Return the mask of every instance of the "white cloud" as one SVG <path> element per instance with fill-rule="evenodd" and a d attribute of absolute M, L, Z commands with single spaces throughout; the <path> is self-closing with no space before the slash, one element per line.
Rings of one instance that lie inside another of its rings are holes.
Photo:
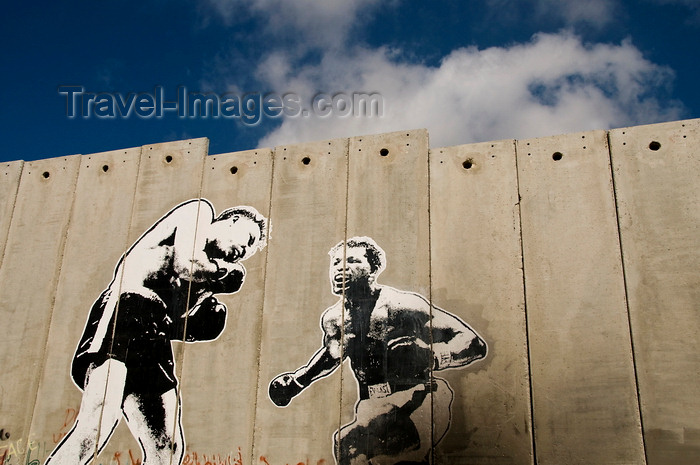
<path fill-rule="evenodd" d="M 555 34 L 537 34 L 529 43 L 481 50 L 474 47 L 455 50 L 436 67 L 402 62 L 391 50 L 384 48 L 374 50 L 356 48 L 341 55 L 327 53 L 319 64 L 296 69 L 280 56 L 271 56 L 258 68 L 259 76 L 277 91 L 295 91 L 310 99 L 315 92 L 380 92 L 385 100 L 383 118 L 333 117 L 288 118 L 259 142 L 260 147 L 424 127 L 429 128 L 432 147 L 508 138 L 525 138 L 594 129 L 602 129 L 680 118 L 683 109 L 679 103 L 662 101 L 652 96 L 670 84 L 673 78 L 673 71 L 650 62 L 630 43 L 585 46 L 579 38 L 568 33 Z"/>
<path fill-rule="evenodd" d="M 316 93 L 380 92 L 383 97 L 383 117 L 301 117 L 283 119 L 280 125 L 259 141 L 259 145 L 266 146 L 423 127 L 430 129 L 432 147 L 506 138 L 523 138 L 593 129 L 601 129 L 676 119 L 682 116 L 682 104 L 654 97 L 665 93 L 673 78 L 672 70 L 648 62 L 631 43 L 587 45 L 571 33 L 537 34 L 528 43 L 486 49 L 460 48 L 443 58 L 439 66 L 428 66 L 403 60 L 401 51 L 384 48 L 371 49 L 353 42 L 353 28 L 361 24 L 362 17 L 371 13 L 378 0 L 297 0 L 208 0 L 211 7 L 227 21 L 232 22 L 251 14 L 265 21 L 260 40 L 275 39 L 274 43 L 249 73 L 263 88 L 281 93 L 294 92 L 301 96 L 306 107 Z M 592 0 L 585 2 L 562 2 L 558 0 L 486 0 L 494 10 L 506 11 L 526 8 L 539 20 L 552 18 L 570 25 L 584 24 L 595 28 L 609 23 L 619 5 L 619 0 Z M 308 62 L 305 54 L 313 48 L 319 60 Z"/>

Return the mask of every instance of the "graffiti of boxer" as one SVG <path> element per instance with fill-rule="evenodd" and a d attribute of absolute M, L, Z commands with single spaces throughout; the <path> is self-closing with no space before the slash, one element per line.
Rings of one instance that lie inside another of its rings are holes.
<path fill-rule="evenodd" d="M 458 317 L 430 304 L 420 295 L 377 284 L 377 278 L 386 266 L 384 251 L 370 237 L 356 237 L 332 247 L 329 275 L 332 293 L 340 297 L 339 301 L 322 314 L 323 344 L 307 364 L 292 372 L 279 375 L 269 384 L 269 398 L 279 407 L 286 407 L 295 396 L 315 381 L 332 373 L 348 357 L 358 386 L 359 396 L 353 421 L 343 426 L 333 435 L 339 464 L 366 464 L 427 463 L 429 453 L 448 431 L 453 393 L 446 380 L 432 376 L 432 372 L 465 366 L 486 356 L 487 346 L 481 337 Z M 431 394 L 433 427 L 431 427 Z"/>
<path fill-rule="evenodd" d="M 59 465 L 88 464 L 105 447 L 122 416 L 142 449 L 144 465 L 181 464 L 185 448 L 185 442 L 180 420 L 181 410 L 171 341 L 197 342 L 215 340 L 226 327 L 227 308 L 213 296 L 238 292 L 243 283 L 245 272 L 242 262 L 266 244 L 266 219 L 253 208 L 245 206 L 228 209 L 215 218 L 213 206 L 205 199 L 193 199 L 176 206 L 146 231 L 118 261 L 112 281 L 93 305 L 72 363 L 72 379 L 83 392 L 79 414 L 72 429 L 47 459 L 46 464 Z"/>

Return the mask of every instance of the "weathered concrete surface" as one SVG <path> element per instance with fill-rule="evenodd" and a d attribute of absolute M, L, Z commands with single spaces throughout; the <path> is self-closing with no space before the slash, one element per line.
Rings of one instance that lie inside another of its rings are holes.
<path fill-rule="evenodd" d="M 700 120 L 686 121 L 614 130 L 609 132 L 620 221 L 620 229 L 637 370 L 645 440 L 649 464 L 700 464 L 700 302 L 700 158 L 697 151 L 700 146 Z"/>
<path fill-rule="evenodd" d="M 619 241 L 606 135 L 604 130 L 556 137 L 518 141 L 516 146 L 521 200 L 522 234 L 533 397 L 537 463 L 541 465 L 582 464 L 644 464 L 644 457 L 625 297 Z"/>
<path fill-rule="evenodd" d="M 135 148 L 82 156 L 65 246 L 45 355 L 45 364 L 34 411 L 30 437 L 35 438 L 44 452 L 32 458 L 42 457 L 49 454 L 70 429 L 75 419 L 81 403 L 82 393 L 73 382 L 70 375 L 72 358 L 83 331 L 91 306 L 112 279 L 116 263 L 127 247 L 127 237 L 141 149 Z"/>
<path fill-rule="evenodd" d="M 0 170 L 0 263 L 2 267 L 2 263 L 7 236 L 11 221 L 18 187 L 23 165 L 23 161 L 13 161 L 15 162 L 5 163 Z"/>
<path fill-rule="evenodd" d="M 182 422 L 187 438 L 188 453 L 194 463 L 195 457 L 203 463 L 208 459 L 224 464 L 230 456 L 231 464 L 238 458 L 248 461 L 251 456 L 258 380 L 258 364 L 265 279 L 266 248 L 244 262 L 247 273 L 242 290 L 232 295 L 221 295 L 216 297 L 229 308 L 225 331 L 216 341 L 187 345 L 181 381 L 184 410 Z M 265 216 L 269 217 L 270 192 L 272 171 L 272 151 L 268 149 L 208 156 L 205 161 L 202 190 L 202 197 L 212 202 L 218 213 L 227 208 L 242 205 L 252 206 Z"/>
<path fill-rule="evenodd" d="M 268 397 L 268 384 L 279 374 L 293 371 L 305 364 L 321 346 L 322 334 L 319 323 L 322 312 L 337 300 L 330 292 L 327 251 L 344 236 L 347 177 L 347 141 L 342 139 L 275 148 L 271 211 L 271 235 L 268 246 L 268 260 L 265 284 L 264 311 L 255 429 L 253 463 L 284 464 L 334 462 L 331 435 L 339 426 L 340 380 L 337 374 L 317 381 L 300 394 L 285 408 L 277 408 Z"/>
<path fill-rule="evenodd" d="M 455 391 L 451 429 L 437 450 L 435 463 L 456 464 L 533 464 L 528 362 L 516 165 L 514 140 L 506 140 L 430 150 L 431 275 L 433 304 L 454 313 L 474 328 L 487 342 L 490 351 L 485 359 L 463 369 L 435 373 L 447 379 Z"/>
<path fill-rule="evenodd" d="M 349 139 L 349 153 L 347 238 L 358 236 L 370 236 L 386 252 L 387 268 L 376 280 L 381 284 L 418 293 L 428 299 L 430 286 L 429 273 L 428 158 L 428 135 L 426 130 L 413 130 L 377 135 L 356 137 Z M 341 404 L 341 426 L 353 421 L 355 412 L 353 407 L 359 399 L 358 387 L 349 363 L 344 363 L 342 367 L 343 386 Z M 428 412 L 419 422 L 430 426 L 431 420 Z M 336 239 L 336 243 L 343 239 L 342 235 Z"/>
<path fill-rule="evenodd" d="M 0 395 L 1 429 L 15 441 L 27 440 L 40 377 L 43 368 L 47 337 L 66 231 L 73 199 L 80 156 L 71 156 L 25 163 L 20 183 L 5 250 L 5 257 L 0 273 L 3 290 L 0 294 L 0 316 L 4 330 L 0 354 L 0 362 L 3 372 L 0 382 Z"/>
<path fill-rule="evenodd" d="M 320 315 L 339 299 L 330 292 L 327 251 L 345 236 L 370 235 L 387 253 L 388 265 L 379 282 L 420 294 L 469 323 L 490 344 L 487 358 L 465 368 L 434 373 L 448 380 L 455 392 L 451 429 L 436 450 L 433 463 L 532 463 L 533 426 L 537 464 L 645 463 L 645 451 L 650 465 L 697 463 L 700 454 L 698 321 L 698 144 L 700 120 L 610 131 L 617 202 L 615 209 L 606 133 L 601 131 L 517 142 L 517 183 L 510 140 L 433 150 L 427 165 L 427 133 L 415 131 L 278 147 L 272 161 L 268 150 L 205 157 L 207 140 L 192 140 L 85 156 L 9 164 L 0 175 L 0 248 L 6 248 L 1 269 L 0 317 L 6 330 L 0 344 L 0 461 L 10 465 L 44 459 L 71 426 L 82 396 L 70 379 L 70 362 L 91 305 L 109 282 L 120 254 L 177 203 L 201 196 L 212 201 L 217 210 L 245 203 L 272 217 L 270 246 L 245 262 L 248 276 L 240 293 L 221 297 L 231 312 L 226 330 L 216 342 L 174 345 L 183 404 L 182 420 L 188 447 L 185 463 L 203 463 L 208 459 L 262 465 L 333 463 L 332 433 L 351 419 L 358 392 L 349 365 L 307 388 L 284 409 L 273 406 L 267 394 L 269 381 L 306 363 L 321 346 Z M 123 424 L 95 464 L 137 463 L 140 448 Z M 533 400 L 532 426 L 529 417 L 526 349 L 530 348 Z M 641 431 L 633 360 L 636 364 L 644 435 Z M 519 219 L 522 223 L 524 278 L 520 268 Z M 527 306 L 523 314 L 523 281 Z"/>
<path fill-rule="evenodd" d="M 208 148 L 208 139 L 194 139 L 190 140 L 142 146 L 139 169 L 127 242 L 130 246 L 152 225 L 175 206 L 184 201 L 199 197 L 201 186 L 203 168 Z M 113 436 L 97 461 L 107 463 L 117 454 L 121 454 L 125 457 L 130 453 L 135 457 L 140 457 L 140 448 L 125 424 L 117 426 Z M 173 347 L 177 375 L 181 380 L 182 362 L 182 354 L 185 344 L 174 342 Z M 124 274 L 129 273 L 129 258 L 125 261 Z M 182 415 L 188 415 L 186 399 Z"/>
<path fill-rule="evenodd" d="M 387 253 L 388 268 L 381 274 L 380 281 L 385 284 L 415 292 L 427 297 L 429 293 L 429 228 L 428 205 L 428 134 L 424 129 L 350 138 L 349 144 L 349 167 L 347 237 L 360 236 L 371 236 Z M 387 149 L 386 155 L 382 155 L 382 149 Z M 344 238 L 339 237 L 336 243 Z"/>

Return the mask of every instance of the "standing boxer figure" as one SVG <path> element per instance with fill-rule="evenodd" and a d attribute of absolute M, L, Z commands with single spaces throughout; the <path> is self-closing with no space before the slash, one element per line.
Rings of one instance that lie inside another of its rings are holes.
<path fill-rule="evenodd" d="M 141 447 L 144 465 L 180 465 L 186 448 L 180 421 L 181 411 L 171 341 L 193 342 L 214 340 L 220 335 L 226 324 L 227 308 L 213 296 L 238 292 L 243 283 L 246 269 L 240 263 L 265 246 L 266 219 L 253 208 L 244 206 L 226 210 L 215 218 L 213 207 L 207 200 L 194 199 L 176 206 L 142 235 L 119 260 L 112 281 L 93 305 L 72 363 L 72 379 L 84 393 L 75 425 L 47 459 L 46 465 L 80 465 L 90 463 L 105 446 L 122 417 Z"/>

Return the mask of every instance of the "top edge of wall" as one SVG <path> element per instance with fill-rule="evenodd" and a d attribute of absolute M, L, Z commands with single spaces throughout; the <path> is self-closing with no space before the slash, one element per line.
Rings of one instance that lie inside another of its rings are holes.
<path fill-rule="evenodd" d="M 199 146 L 203 146 L 208 152 L 209 139 L 205 137 L 200 138 L 196 138 L 164 142 L 149 144 L 145 144 L 140 147 L 145 148 L 165 148 L 168 146 L 176 146 L 185 147 L 186 145 Z"/>
<path fill-rule="evenodd" d="M 700 123 L 700 118 L 695 118 L 691 119 L 679 120 L 673 121 L 656 123 L 652 124 L 640 125 L 624 127 L 610 129 L 608 132 L 614 132 L 627 130 L 632 129 L 646 130 L 647 129 L 658 129 L 667 128 L 679 125 L 695 123 Z"/>
<path fill-rule="evenodd" d="M 457 147 L 468 146 L 478 144 L 492 144 L 522 140 L 531 140 L 542 139 L 602 131 L 609 132 L 636 128 L 640 129 L 660 127 L 667 127 L 679 124 L 694 122 L 700 122 L 700 117 L 690 119 L 662 122 L 643 125 L 631 126 L 607 129 L 598 129 L 569 133 L 521 139 L 502 139 L 491 141 L 474 142 L 449 146 L 443 146 L 431 148 L 432 151 L 443 149 L 450 147 Z M 286 147 L 310 143 L 317 143 L 340 139 L 352 139 L 371 136 L 398 134 L 408 132 L 423 132 L 428 133 L 428 130 L 424 128 L 418 129 L 411 129 L 382 133 L 373 133 L 315 141 L 306 141 L 280 145 L 277 147 Z M 170 144 L 180 144 L 184 143 L 203 144 L 208 147 L 209 143 L 209 139 L 205 137 L 200 138 L 196 138 L 150 144 L 145 144 L 140 147 L 152 147 Z M 242 152 L 252 152 L 257 151 L 271 150 L 275 147 L 260 147 L 256 148 L 238 151 L 217 153 L 208 155 L 225 155 Z M 97 155 L 105 153 L 125 151 L 131 150 L 139 147 L 129 147 L 88 154 L 85 155 Z M 75 155 L 61 155 L 63 156 L 49 157 L 44 159 L 58 158 L 66 158 Z M 16 160 L 9 160 L 5 163 L 24 160 L 18 159 Z M 76 155 L 83 156 L 83 154 L 74 154 Z M 45 159 L 32 160 L 39 161 Z"/>
<path fill-rule="evenodd" d="M 412 129 L 408 129 L 389 132 L 383 133 L 379 132 L 354 136 L 349 137 L 348 139 L 360 139 L 366 137 L 382 136 L 393 137 L 398 136 L 401 134 L 405 134 L 407 135 L 412 133 L 415 134 L 424 134 L 427 136 L 429 133 L 426 128 L 416 128 Z"/>
<path fill-rule="evenodd" d="M 494 148 L 499 147 L 508 146 L 512 146 L 516 143 L 516 139 L 500 139 L 498 140 L 475 142 L 450 146 L 446 146 L 432 147 L 430 149 L 431 153 L 439 153 L 445 150 L 463 149 L 483 147 L 487 147 L 489 146 Z"/>

